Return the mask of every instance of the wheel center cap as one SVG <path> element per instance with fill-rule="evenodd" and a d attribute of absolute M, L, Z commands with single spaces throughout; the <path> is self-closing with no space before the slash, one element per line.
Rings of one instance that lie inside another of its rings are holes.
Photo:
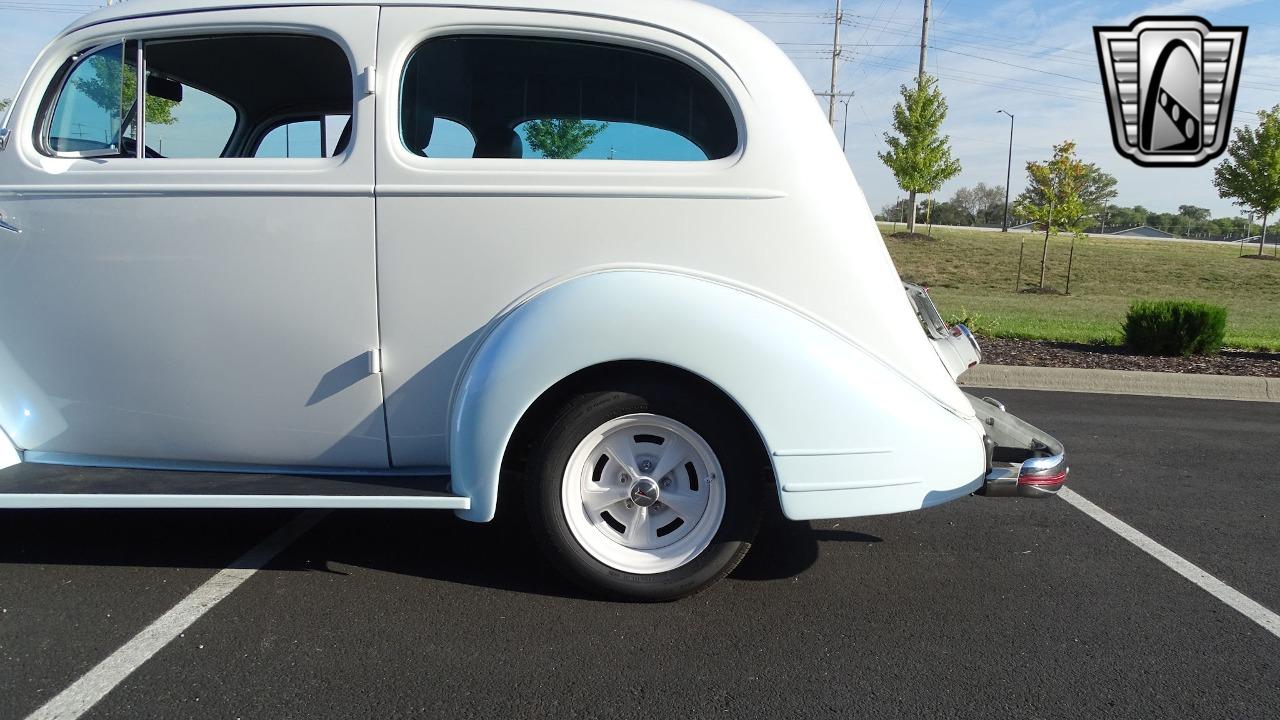
<path fill-rule="evenodd" d="M 647 478 L 642 478 L 637 480 L 632 486 L 630 492 L 630 498 L 638 507 L 647 508 L 652 506 L 658 501 L 659 495 L 659 486 L 654 480 Z"/>

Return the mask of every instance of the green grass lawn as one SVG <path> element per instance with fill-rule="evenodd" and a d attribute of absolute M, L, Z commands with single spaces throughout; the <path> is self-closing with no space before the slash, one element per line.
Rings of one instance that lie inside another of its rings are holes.
<path fill-rule="evenodd" d="M 1202 244 L 1111 238 L 1086 238 L 1077 241 L 1069 295 L 1043 295 L 1014 292 L 1021 243 L 1025 242 L 1023 286 L 1038 285 L 1043 236 L 1024 233 L 998 233 L 934 228 L 934 241 L 904 241 L 885 236 L 885 241 L 903 279 L 927 286 L 948 321 L 964 320 L 978 333 L 1001 337 L 1079 342 L 1121 343 L 1121 326 L 1130 303 L 1140 299 L 1195 299 L 1228 307 L 1227 346 L 1239 348 L 1280 351 L 1280 262 L 1239 259 L 1239 244 Z M 1046 285 L 1065 291 L 1071 238 L 1061 236 L 1051 239 Z"/>

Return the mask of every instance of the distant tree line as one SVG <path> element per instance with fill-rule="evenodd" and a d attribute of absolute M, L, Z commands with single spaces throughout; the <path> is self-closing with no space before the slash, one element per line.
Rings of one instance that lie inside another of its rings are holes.
<path fill-rule="evenodd" d="M 1110 233 L 1146 225 L 1181 237 L 1201 239 L 1236 239 L 1255 236 L 1260 232 L 1260 217 L 1251 222 L 1245 217 L 1227 217 L 1213 218 L 1209 209 L 1191 205 L 1181 205 L 1175 213 L 1154 211 L 1140 205 L 1126 207 L 1104 202 L 1090 209 L 1084 231 L 1092 233 Z M 922 203 L 917 210 L 917 222 L 953 226 L 998 227 L 1002 225 L 1004 190 L 1002 185 L 989 186 L 979 182 L 976 186 L 959 188 L 949 200 L 933 203 L 931 210 L 928 202 Z M 896 203 L 885 204 L 876 219 L 888 222 L 904 222 L 910 213 L 908 201 L 904 198 Z M 1031 218 L 1019 215 L 1011 198 L 1011 225 L 1016 226 L 1029 222 Z"/>
<path fill-rule="evenodd" d="M 1088 230 L 1094 232 L 1113 232 L 1146 225 L 1181 237 L 1204 239 L 1222 239 L 1247 237 L 1256 234 L 1260 227 L 1257 221 L 1251 223 L 1247 217 L 1230 217 L 1212 218 L 1210 209 L 1189 205 L 1181 205 L 1176 213 L 1156 212 L 1139 205 L 1128 207 L 1107 205 Z"/>
<path fill-rule="evenodd" d="M 989 186 L 981 182 L 975 186 L 959 188 L 950 200 L 939 202 L 924 202 L 917 209 L 916 222 L 960 226 L 1001 226 L 1005 196 L 1005 189 L 1003 185 Z M 910 201 L 904 198 L 895 203 L 889 203 L 882 208 L 877 218 L 886 221 L 906 221 L 910 214 Z"/>

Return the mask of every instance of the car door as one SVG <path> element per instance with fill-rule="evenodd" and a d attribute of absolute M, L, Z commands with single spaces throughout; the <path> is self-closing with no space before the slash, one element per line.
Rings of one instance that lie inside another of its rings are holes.
<path fill-rule="evenodd" d="M 377 373 L 378 336 L 373 199 L 374 98 L 355 87 L 364 69 L 374 63 L 379 9 L 371 7 L 241 9 L 147 17 L 87 27 L 57 40 L 40 58 L 14 108 L 11 145 L 0 156 L 0 209 L 11 228 L 0 232 L 0 424 L 30 460 L 167 464 L 177 462 L 376 469 L 388 466 L 380 377 Z M 331 152 L 302 153 L 256 153 L 267 121 L 288 106 L 324 116 L 352 116 Z M 147 90 L 141 114 L 135 93 L 141 65 Z"/>
<path fill-rule="evenodd" d="M 450 464 L 450 405 L 468 358 L 491 321 L 517 301 L 550 284 L 599 267 L 672 265 L 723 272 L 726 257 L 747 255 L 739 245 L 717 246 L 712 238 L 754 238 L 765 233 L 732 231 L 730 222 L 749 228 L 778 215 L 724 196 L 740 166 L 740 120 L 714 79 L 735 77 L 713 53 L 693 41 L 651 24 L 609 19 L 598 14 L 430 6 L 384 8 L 380 28 L 379 71 L 382 93 L 376 186 L 379 241 L 379 283 L 390 448 L 394 465 L 433 466 Z M 535 149 L 534 129 L 567 118 L 591 134 L 573 153 Z"/>

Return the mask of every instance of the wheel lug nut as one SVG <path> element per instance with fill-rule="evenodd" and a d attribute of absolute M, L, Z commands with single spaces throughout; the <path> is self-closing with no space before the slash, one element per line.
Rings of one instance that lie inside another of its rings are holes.
<path fill-rule="evenodd" d="M 624 474 L 621 478 L 621 483 L 625 485 L 625 484 L 629 484 L 631 480 L 629 476 Z"/>
<path fill-rule="evenodd" d="M 640 469 L 644 472 L 649 472 L 653 469 L 654 465 L 652 461 L 648 460 L 645 460 L 640 463 Z"/>
<path fill-rule="evenodd" d="M 628 509 L 632 509 L 634 505 L 632 501 L 628 499 L 625 503 L 625 507 Z"/>
<path fill-rule="evenodd" d="M 665 488 L 670 486 L 672 481 L 670 477 L 662 478 L 661 486 Z"/>

